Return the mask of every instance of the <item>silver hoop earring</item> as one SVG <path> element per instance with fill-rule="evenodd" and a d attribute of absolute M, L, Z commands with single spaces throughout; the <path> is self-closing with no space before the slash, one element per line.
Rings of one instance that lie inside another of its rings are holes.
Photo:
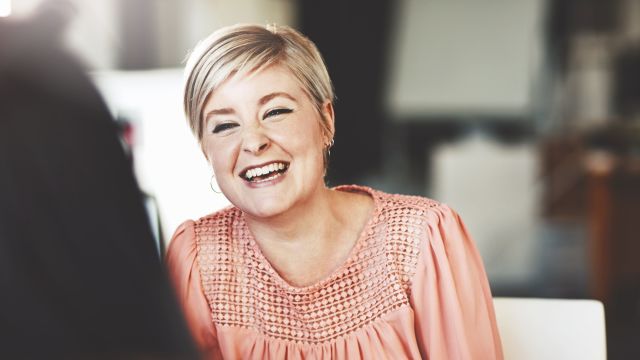
<path fill-rule="evenodd" d="M 215 174 L 214 176 L 213 174 L 210 180 L 210 187 L 213 192 L 217 194 L 221 194 L 222 192 L 218 190 L 215 189 L 213 185 L 213 182 L 215 178 Z"/>
<path fill-rule="evenodd" d="M 333 147 L 334 143 L 334 139 L 332 138 L 328 144 L 327 143 L 326 148 L 327 156 L 330 156 L 330 149 Z"/>

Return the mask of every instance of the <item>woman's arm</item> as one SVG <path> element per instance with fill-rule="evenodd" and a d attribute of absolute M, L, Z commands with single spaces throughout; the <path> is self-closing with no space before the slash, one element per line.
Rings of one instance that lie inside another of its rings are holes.
<path fill-rule="evenodd" d="M 459 215 L 445 205 L 438 205 L 428 211 L 426 235 L 421 245 L 421 252 L 415 273 L 412 279 L 410 299 L 415 315 L 415 327 L 417 339 L 423 358 L 428 359 L 503 359 L 502 349 L 494 312 L 492 298 L 488 282 L 480 256 Z"/>
<path fill-rule="evenodd" d="M 194 221 L 187 221 L 178 228 L 172 239 L 167 253 L 166 262 L 168 272 L 192 336 L 201 351 L 206 359 L 222 359 L 218 344 L 216 330 L 211 318 L 211 312 L 202 288 L 197 260 L 195 225 Z"/>

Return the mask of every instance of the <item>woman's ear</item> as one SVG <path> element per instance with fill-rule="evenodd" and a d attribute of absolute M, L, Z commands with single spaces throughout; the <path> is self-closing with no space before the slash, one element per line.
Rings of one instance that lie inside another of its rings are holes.
<path fill-rule="evenodd" d="M 335 121 L 334 123 L 335 118 L 333 104 L 329 99 L 323 103 L 322 108 L 322 116 L 326 123 L 325 126 L 325 130 L 329 133 L 325 134 L 328 137 L 327 142 L 331 141 L 333 139 L 335 132 Z"/>

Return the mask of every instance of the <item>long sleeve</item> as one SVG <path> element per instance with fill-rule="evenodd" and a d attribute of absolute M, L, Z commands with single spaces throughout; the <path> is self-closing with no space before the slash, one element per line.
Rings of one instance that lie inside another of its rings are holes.
<path fill-rule="evenodd" d="M 420 246 L 420 254 L 415 273 L 411 281 L 410 301 L 414 311 L 416 336 L 423 359 L 503 359 L 502 349 L 494 312 L 492 298 L 484 268 L 479 254 L 459 215 L 445 205 L 439 205 L 428 210 L 428 215 L 425 238 Z"/>
<path fill-rule="evenodd" d="M 180 225 L 173 237 L 168 250 L 166 260 L 169 275 L 174 287 L 192 336 L 199 349 L 206 359 L 222 359 L 218 343 L 216 330 L 211 318 L 209 306 L 203 291 L 196 257 L 197 253 L 196 249 L 195 222 L 188 221 Z"/>

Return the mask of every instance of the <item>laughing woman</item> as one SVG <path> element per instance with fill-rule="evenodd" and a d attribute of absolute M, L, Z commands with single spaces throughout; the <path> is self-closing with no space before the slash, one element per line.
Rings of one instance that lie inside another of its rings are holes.
<path fill-rule="evenodd" d="M 183 222 L 174 236 L 169 249 L 167 264 L 193 336 L 207 358 L 340 359 L 378 358 L 395 359 L 502 359 L 502 353 L 489 287 L 480 257 L 459 216 L 445 205 L 426 198 L 388 194 L 362 186 L 325 187 L 324 176 L 334 132 L 333 89 L 319 51 L 311 41 L 289 27 L 241 25 L 224 28 L 212 34 L 197 46 L 187 63 L 184 105 L 189 124 L 214 172 L 219 187 L 233 205 L 199 220 Z"/>

